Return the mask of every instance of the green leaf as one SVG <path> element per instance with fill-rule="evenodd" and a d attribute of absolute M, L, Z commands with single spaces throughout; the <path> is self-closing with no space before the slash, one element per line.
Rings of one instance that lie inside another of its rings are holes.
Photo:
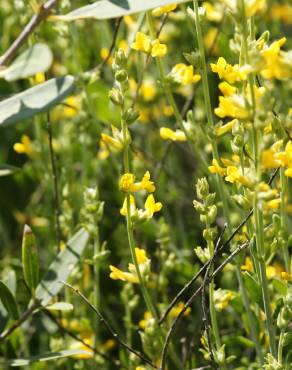
<path fill-rule="evenodd" d="M 72 311 L 74 307 L 73 306 L 72 304 L 65 302 L 57 302 L 55 303 L 51 304 L 53 305 L 46 306 L 46 309 L 52 311 L 50 310 L 57 311 Z"/>
<path fill-rule="evenodd" d="M 16 321 L 19 317 L 19 313 L 17 304 L 14 296 L 10 290 L 7 286 L 3 281 L 0 281 L 0 298 L 2 302 L 3 305 L 10 316 Z"/>
<path fill-rule="evenodd" d="M 37 287 L 35 295 L 37 299 L 41 300 L 42 306 L 47 306 L 53 297 L 63 288 L 63 284 L 60 283 L 60 281 L 66 281 L 72 271 L 79 260 L 87 244 L 89 237 L 89 233 L 84 229 L 80 229 L 69 241 L 66 246 L 65 249 L 60 252 L 50 266 L 48 271 Z"/>
<path fill-rule="evenodd" d="M 0 77 L 4 78 L 7 81 L 13 81 L 26 78 L 33 76 L 38 73 L 42 72 L 46 72 L 51 66 L 53 61 L 53 56 L 51 51 L 49 47 L 45 44 L 38 43 L 32 46 L 26 50 L 14 60 L 12 64 L 7 68 L 0 72 Z"/>
<path fill-rule="evenodd" d="M 37 246 L 36 239 L 32 231 L 28 225 L 25 225 L 24 228 L 22 244 L 22 264 L 24 276 L 25 280 L 33 295 L 34 296 L 35 289 L 39 281 L 39 267 L 38 250 Z"/>
<path fill-rule="evenodd" d="M 278 293 L 284 296 L 286 296 L 288 289 L 287 283 L 277 278 L 274 278 L 273 281 L 273 285 L 275 289 L 276 289 Z"/>
<path fill-rule="evenodd" d="M 17 94 L 10 98 L 0 102 L 0 127 L 2 125 L 13 124 L 36 115 L 37 114 L 48 111 L 52 107 L 59 103 L 72 93 L 75 85 L 73 76 L 69 75 L 63 77 L 55 78 L 33 87 L 18 94 Z"/>
<path fill-rule="evenodd" d="M 71 12 L 64 15 L 55 16 L 54 18 L 58 20 L 71 21 L 75 20 L 89 18 L 100 19 L 108 19 L 115 18 L 131 14 L 145 11 L 162 6 L 175 3 L 177 4 L 182 3 L 189 1 L 190 0 L 145 0 L 102 0 L 92 4 L 81 7 Z"/>
<path fill-rule="evenodd" d="M 91 355 L 91 352 L 90 352 L 83 350 L 61 350 L 63 351 L 56 352 L 46 353 L 42 355 L 28 357 L 26 358 L 14 359 L 8 362 L 7 364 L 12 367 L 26 366 L 34 362 L 43 362 L 57 359 L 67 357 L 79 355 Z"/>
<path fill-rule="evenodd" d="M 0 164 L 0 177 L 5 176 L 11 175 L 12 174 L 20 170 L 20 168 L 6 164 Z"/>
<path fill-rule="evenodd" d="M 245 271 L 243 274 L 243 280 L 252 301 L 258 304 L 260 308 L 264 311 L 264 307 L 263 303 L 262 292 L 260 285 L 257 282 L 249 273 L 250 272 Z"/>

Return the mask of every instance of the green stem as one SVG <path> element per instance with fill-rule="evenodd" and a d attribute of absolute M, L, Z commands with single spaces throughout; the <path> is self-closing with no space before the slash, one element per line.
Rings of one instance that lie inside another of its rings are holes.
<path fill-rule="evenodd" d="M 176 120 L 180 128 L 184 133 L 190 144 L 192 149 L 196 155 L 200 158 L 200 163 L 203 167 L 205 171 L 208 171 L 208 164 L 205 158 L 199 150 L 198 150 L 189 134 L 184 125 L 182 116 L 179 111 L 173 95 L 170 89 L 166 80 L 165 72 L 164 71 L 163 64 L 160 58 L 156 58 L 156 62 L 159 72 L 164 91 L 168 101 L 173 111 Z M 155 38 L 155 32 L 151 14 L 150 12 L 147 12 L 147 20 L 150 33 L 152 38 Z"/>
<path fill-rule="evenodd" d="M 93 268 L 94 276 L 94 303 L 97 308 L 100 309 L 100 264 L 98 263 L 94 263 L 94 270 Z M 98 226 L 97 225 L 96 229 L 96 233 L 94 241 L 94 256 L 97 256 L 100 252 L 99 230 Z M 99 321 L 95 319 L 95 330 L 94 343 L 94 347 L 95 349 L 98 343 L 98 333 Z"/>
<path fill-rule="evenodd" d="M 155 319 L 158 320 L 158 315 L 152 303 L 151 298 L 147 289 L 139 267 L 139 265 L 135 251 L 135 246 L 133 226 L 131 219 L 130 193 L 126 196 L 127 208 L 126 219 L 128 240 L 130 249 L 131 257 L 135 267 L 140 287 L 144 300 L 146 304 L 147 308 Z M 129 151 L 129 145 L 127 142 L 127 126 L 126 122 L 123 118 L 121 121 L 124 145 L 123 160 L 124 170 L 125 174 L 130 172 Z M 122 117 L 124 113 L 124 104 L 122 107 Z"/>
<path fill-rule="evenodd" d="M 281 329 L 279 341 L 278 348 L 278 361 L 280 365 L 283 365 L 283 349 L 284 339 L 285 329 Z"/>
<path fill-rule="evenodd" d="M 280 190 L 281 202 L 281 226 L 283 231 L 285 236 L 287 228 L 286 209 L 285 211 L 286 202 L 285 198 L 287 185 L 287 179 L 284 172 L 285 172 L 283 167 L 281 167 L 280 172 L 280 186 L 281 192 Z M 284 258 L 285 268 L 288 273 L 290 272 L 290 261 L 289 252 L 287 247 L 287 243 L 285 244 L 284 245 L 284 240 L 283 242 L 282 249 Z"/>
<path fill-rule="evenodd" d="M 258 195 L 258 191 L 256 187 L 254 197 L 255 232 L 260 274 L 259 279 L 261 284 L 266 318 L 266 326 L 269 337 L 270 345 L 270 351 L 275 358 L 277 354 L 276 348 L 275 331 L 273 324 L 272 315 L 268 285 L 266 274 L 265 253 L 264 237 L 263 216 L 262 210 L 259 206 Z M 251 95 L 252 105 L 252 117 L 253 127 L 252 131 L 253 147 L 254 161 L 255 171 L 259 180 L 261 176 L 259 162 L 259 155 L 258 134 L 255 123 L 256 115 L 256 103 L 254 87 L 254 76 L 250 74 L 248 81 Z M 249 64 L 248 43 L 247 45 L 248 36 L 247 23 L 244 0 L 241 0 L 242 22 L 242 29 L 243 33 L 242 38 L 243 46 L 245 57 L 245 62 Z M 254 34 L 254 27 L 251 27 L 251 30 Z"/>

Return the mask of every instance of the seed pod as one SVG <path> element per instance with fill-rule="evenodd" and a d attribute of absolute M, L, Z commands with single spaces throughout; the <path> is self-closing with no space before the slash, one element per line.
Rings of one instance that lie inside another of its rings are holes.
<path fill-rule="evenodd" d="M 22 245 L 22 263 L 24 278 L 27 284 L 30 289 L 33 296 L 34 296 L 35 289 L 39 281 L 39 270 L 38 251 L 35 237 L 31 229 L 27 224 L 24 227 Z"/>

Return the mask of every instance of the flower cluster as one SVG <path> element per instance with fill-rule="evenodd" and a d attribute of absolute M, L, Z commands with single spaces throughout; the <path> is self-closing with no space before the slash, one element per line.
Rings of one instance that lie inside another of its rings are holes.
<path fill-rule="evenodd" d="M 137 51 L 141 51 L 147 54 L 149 54 L 154 58 L 159 57 L 157 58 L 161 58 L 164 57 L 167 53 L 167 46 L 164 44 L 160 43 L 159 39 L 151 40 L 151 38 L 145 34 L 141 32 L 137 32 L 135 39 L 135 42 L 131 44 L 131 48 Z"/>

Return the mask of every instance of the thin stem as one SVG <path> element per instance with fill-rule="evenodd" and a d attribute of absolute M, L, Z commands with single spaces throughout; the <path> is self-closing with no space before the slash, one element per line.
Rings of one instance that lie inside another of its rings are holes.
<path fill-rule="evenodd" d="M 38 13 L 34 14 L 33 16 L 21 33 L 9 48 L 0 58 L 0 66 L 3 66 L 11 60 L 15 55 L 21 46 L 25 43 L 28 38 L 39 24 L 49 16 L 51 8 L 57 3 L 57 0 L 49 0 L 41 5 L 39 9 Z"/>
<path fill-rule="evenodd" d="M 72 290 L 93 310 L 99 319 L 101 323 L 103 323 L 111 334 L 120 345 L 132 353 L 153 368 L 158 368 L 152 362 L 135 350 L 122 340 L 119 336 L 113 329 L 110 324 L 100 311 L 99 312 L 98 308 L 93 305 L 79 290 L 74 288 L 73 286 L 66 282 L 62 281 L 59 281 L 63 284 Z"/>
<path fill-rule="evenodd" d="M 285 329 L 281 329 L 279 340 L 278 349 L 278 363 L 281 365 L 283 365 L 283 353 L 284 339 Z"/>
<path fill-rule="evenodd" d="M 280 172 L 280 186 L 281 192 L 280 190 L 281 203 L 281 207 L 280 205 L 281 211 L 281 224 L 282 230 L 283 230 L 285 234 L 287 230 L 287 220 L 285 207 L 286 205 L 286 200 L 285 200 L 287 185 L 287 179 L 284 172 L 285 172 L 283 167 L 281 167 Z M 288 248 L 287 243 L 282 245 L 283 254 L 284 258 L 285 268 L 287 272 L 290 272 L 290 260 Z"/>
<path fill-rule="evenodd" d="M 47 129 L 49 144 L 49 148 L 51 167 L 53 184 L 54 200 L 55 223 L 55 229 L 58 248 L 60 252 L 61 237 L 60 214 L 61 214 L 60 207 L 59 195 L 58 176 L 57 170 L 56 161 L 53 145 L 53 139 L 52 126 L 50 117 L 50 113 L 48 111 L 47 116 Z"/>
<path fill-rule="evenodd" d="M 149 310 L 154 318 L 158 321 L 158 315 L 154 307 L 143 278 L 140 270 L 139 265 L 135 251 L 135 243 L 134 238 L 133 225 L 131 219 L 130 193 L 126 196 L 127 208 L 126 219 L 128 240 L 130 249 L 131 256 L 135 267 L 139 283 L 140 288 L 148 310 Z M 129 145 L 127 142 L 127 126 L 126 121 L 122 118 L 121 122 L 123 135 L 124 147 L 123 158 L 124 172 L 127 173 L 130 171 L 129 152 Z M 124 105 L 122 105 L 122 117 L 124 114 Z"/>
<path fill-rule="evenodd" d="M 264 237 L 263 216 L 261 208 L 259 206 L 258 191 L 256 186 L 254 197 L 255 232 L 259 267 L 260 272 L 259 279 L 261 283 L 266 319 L 266 327 L 269 335 L 270 351 L 275 358 L 277 353 L 276 351 L 275 332 L 272 319 L 272 315 L 268 285 L 266 274 L 265 254 Z M 252 130 L 253 152 L 255 171 L 257 175 L 258 179 L 260 179 L 261 175 L 259 163 L 259 155 L 258 134 L 255 123 L 256 119 L 256 103 L 254 87 L 254 75 L 249 75 L 248 82 L 250 90 L 252 105 Z M 244 0 L 241 0 L 242 24 L 242 36 L 243 50 L 246 63 L 249 63 L 248 45 L 247 41 L 248 37 L 247 21 Z M 254 26 L 252 30 L 254 33 Z"/>
<path fill-rule="evenodd" d="M 172 108 L 176 121 L 180 128 L 184 133 L 189 142 L 191 147 L 194 152 L 199 158 L 202 165 L 205 171 L 208 172 L 208 164 L 206 160 L 200 151 L 198 151 L 196 146 L 195 146 L 193 141 L 185 127 L 183 120 L 176 103 L 173 95 L 167 83 L 165 74 L 162 62 L 160 58 L 156 58 L 156 62 L 159 72 L 164 91 L 165 94 L 169 103 Z M 147 12 L 147 20 L 150 33 L 152 38 L 156 37 L 156 36 L 152 19 L 150 12 Z"/>
<path fill-rule="evenodd" d="M 93 274 L 94 272 L 94 305 L 98 308 L 100 309 L 100 264 L 98 263 L 94 263 Z M 96 226 L 94 242 L 94 256 L 97 256 L 100 252 L 99 227 L 97 226 Z M 96 321 L 95 326 L 94 347 L 95 349 L 98 343 L 98 331 L 99 323 L 100 322 Z"/>

